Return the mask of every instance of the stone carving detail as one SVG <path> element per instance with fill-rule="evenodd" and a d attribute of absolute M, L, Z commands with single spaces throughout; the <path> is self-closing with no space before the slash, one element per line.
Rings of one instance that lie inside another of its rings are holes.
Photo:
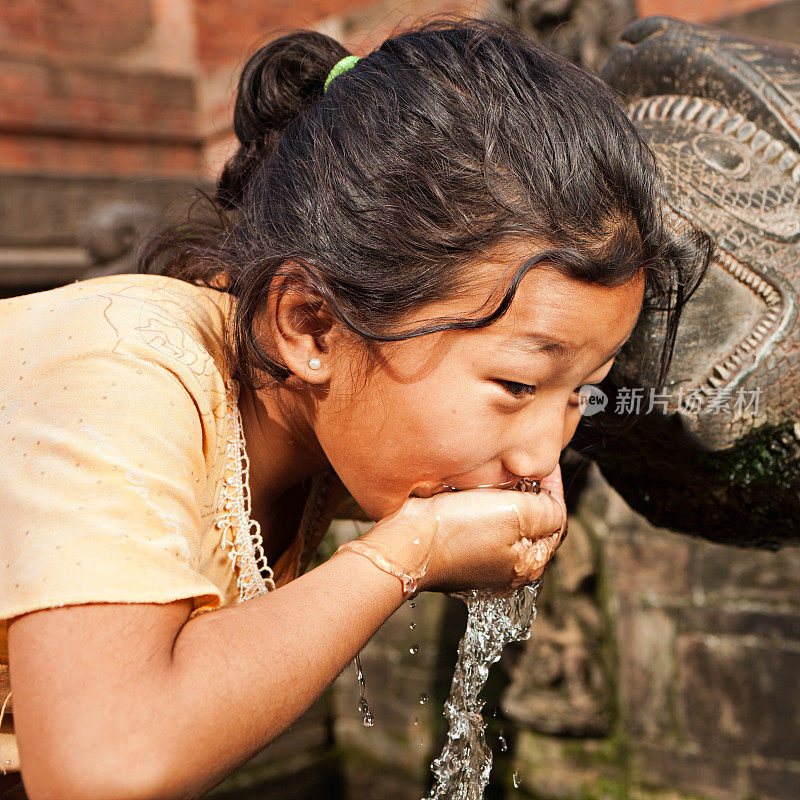
<path fill-rule="evenodd" d="M 655 357 L 663 339 L 663 312 L 644 312 L 628 346 L 618 358 L 607 385 L 612 398 L 605 411 L 579 432 L 575 445 L 588 450 L 614 488 L 651 523 L 723 542 L 770 547 L 800 539 L 800 170 L 800 48 L 749 39 L 675 20 L 655 17 L 634 22 L 623 34 L 601 76 L 627 97 L 629 115 L 654 150 L 665 178 L 667 221 L 677 229 L 691 221 L 715 237 L 719 253 L 685 310 L 675 342 L 675 353 L 665 392 L 653 393 Z M 652 401 L 621 409 L 619 399 L 630 386 Z M 628 424 L 619 429 L 620 413 L 628 413 Z M 607 445 L 610 426 L 615 432 L 613 447 Z"/>
<path fill-rule="evenodd" d="M 503 711 L 511 720 L 543 733 L 581 736 L 600 736 L 610 733 L 612 721 L 612 696 L 611 685 L 601 655 L 601 644 L 604 634 L 604 621 L 596 595 L 597 568 L 591 540 L 579 520 L 571 518 L 568 536 L 548 571 L 545 588 L 537 604 L 538 612 L 532 635 L 512 669 L 511 681 L 502 698 Z"/>
<path fill-rule="evenodd" d="M 542 42 L 555 51 L 582 67 L 591 70 L 597 70 L 606 59 L 623 28 L 636 17 L 634 0 L 493 0 L 485 12 L 486 16 L 498 18 L 515 25 Z"/>
<path fill-rule="evenodd" d="M 667 218 L 678 229 L 689 214 L 714 232 L 738 223 L 756 229 L 777 242 L 790 244 L 800 235 L 800 155 L 743 117 L 708 100 L 674 94 L 642 99 L 627 109 L 659 157 L 671 199 L 680 211 L 668 211 Z M 736 283 L 726 290 L 731 297 L 739 297 L 739 311 L 724 322 L 736 336 L 722 356 L 714 361 L 711 350 L 703 352 L 705 375 L 698 372 L 682 381 L 686 393 L 699 392 L 709 399 L 724 390 L 732 396 L 763 363 L 798 315 L 798 293 L 784 281 L 773 279 L 767 264 L 750 267 L 722 245 L 707 280 L 713 284 L 721 280 L 720 269 Z M 766 419 L 753 413 L 735 420 L 723 414 L 707 415 L 691 414 L 685 405 L 681 412 L 688 429 L 706 446 L 721 450 Z M 790 419 L 800 418 L 800 407 L 779 409 Z M 757 306 L 757 313 L 741 313 L 746 304 Z M 707 336 L 709 326 L 706 322 L 700 335 Z M 691 360 L 687 353 L 682 355 L 682 365 Z"/>
<path fill-rule="evenodd" d="M 93 209 L 82 222 L 77 233 L 78 242 L 87 252 L 94 266 L 81 275 L 81 279 L 124 273 L 134 271 L 133 256 L 134 248 L 138 240 L 161 223 L 165 214 L 154 205 L 140 202 L 118 200 L 104 203 Z"/>

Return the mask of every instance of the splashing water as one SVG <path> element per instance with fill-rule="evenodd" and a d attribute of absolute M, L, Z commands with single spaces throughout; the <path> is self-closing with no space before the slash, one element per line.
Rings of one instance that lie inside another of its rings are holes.
<path fill-rule="evenodd" d="M 482 800 L 492 767 L 492 751 L 486 740 L 482 714 L 483 702 L 478 697 L 487 680 L 491 665 L 498 661 L 505 646 L 511 642 L 528 639 L 536 612 L 535 603 L 541 588 L 541 578 L 504 596 L 475 590 L 454 595 L 466 602 L 468 614 L 466 631 L 459 644 L 458 655 L 449 697 L 443 709 L 449 724 L 447 739 L 441 754 L 431 765 L 436 781 L 427 800 Z"/>

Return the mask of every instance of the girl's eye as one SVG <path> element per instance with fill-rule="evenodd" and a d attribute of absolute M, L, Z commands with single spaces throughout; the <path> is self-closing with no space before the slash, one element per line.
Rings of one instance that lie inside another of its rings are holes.
<path fill-rule="evenodd" d="M 535 386 L 511 381 L 502 380 L 500 382 L 507 392 L 517 399 L 527 396 L 532 396 L 535 392 Z"/>

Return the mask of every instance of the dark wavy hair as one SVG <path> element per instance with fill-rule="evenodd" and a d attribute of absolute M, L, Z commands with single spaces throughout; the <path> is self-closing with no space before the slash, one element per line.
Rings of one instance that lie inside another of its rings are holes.
<path fill-rule="evenodd" d="M 613 288 L 645 271 L 645 307 L 665 312 L 665 337 L 658 370 L 659 386 L 666 380 L 681 310 L 704 276 L 713 248 L 707 235 L 690 226 L 677 233 L 664 224 L 663 195 L 655 158 L 606 85 L 505 23 L 440 14 L 393 35 L 323 89 L 329 70 L 349 52 L 330 36 L 304 29 L 287 33 L 259 48 L 242 70 L 233 122 L 241 146 L 222 171 L 211 205 L 214 216 L 192 214 L 187 222 L 155 237 L 140 254 L 139 269 L 225 289 L 237 298 L 231 341 L 235 374 L 252 388 L 263 386 L 262 374 L 283 382 L 291 372 L 260 345 L 253 326 L 276 274 L 293 274 L 325 303 L 331 313 L 375 353 L 381 344 L 452 329 L 476 329 L 490 324 L 505 314 L 524 275 L 543 262 L 574 279 Z M 495 249 L 525 242 L 534 255 L 519 265 L 496 306 L 487 315 L 467 318 L 443 317 L 397 328 L 426 304 L 457 295 L 470 280 L 474 263 Z"/>

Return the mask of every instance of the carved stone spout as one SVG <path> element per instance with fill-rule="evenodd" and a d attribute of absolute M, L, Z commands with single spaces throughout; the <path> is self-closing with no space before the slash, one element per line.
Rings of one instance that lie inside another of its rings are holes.
<path fill-rule="evenodd" d="M 800 320 L 797 313 L 800 282 L 800 49 L 781 43 L 747 39 L 661 16 L 635 21 L 625 31 L 602 72 L 603 78 L 625 96 L 629 115 L 654 150 L 662 166 L 667 190 L 666 216 L 671 225 L 680 226 L 687 219 L 713 235 L 719 254 L 687 306 L 678 333 L 666 389 L 655 393 L 654 367 L 663 324 L 658 312 L 644 312 L 628 346 L 620 356 L 604 388 L 611 394 L 606 410 L 582 426 L 575 444 L 597 461 L 605 477 L 633 508 L 657 525 L 727 543 L 775 548 L 786 542 L 800 542 Z"/>

